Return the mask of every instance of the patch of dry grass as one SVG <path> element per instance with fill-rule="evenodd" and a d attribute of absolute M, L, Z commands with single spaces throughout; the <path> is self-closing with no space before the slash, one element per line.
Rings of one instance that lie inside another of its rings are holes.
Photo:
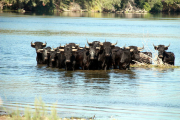
<path fill-rule="evenodd" d="M 10 112 L 6 110 L 7 115 L 0 115 L 0 120 L 87 120 L 84 118 L 76 118 L 78 117 L 74 118 L 73 117 L 69 118 L 61 118 L 57 115 L 56 104 L 53 104 L 51 107 L 51 111 L 49 114 L 45 104 L 42 100 L 41 98 L 36 98 L 34 104 L 34 109 L 30 108 L 31 107 L 26 107 L 23 114 L 21 113 L 19 109 L 17 109 L 12 112 Z M 89 120 L 93 119 L 94 118 L 89 118 Z"/>

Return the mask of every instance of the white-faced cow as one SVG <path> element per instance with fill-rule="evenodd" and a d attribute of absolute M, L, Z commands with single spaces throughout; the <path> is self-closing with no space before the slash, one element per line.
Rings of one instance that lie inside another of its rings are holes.
<path fill-rule="evenodd" d="M 156 46 L 153 44 L 155 50 L 158 50 L 158 56 L 161 60 L 162 59 L 163 62 L 171 65 L 174 65 L 175 57 L 174 53 L 170 52 L 166 52 L 166 51 L 170 45 L 171 44 L 167 45 L 169 46 L 161 45 Z"/>
<path fill-rule="evenodd" d="M 44 46 L 45 48 L 47 43 L 45 42 L 46 43 L 38 42 L 33 42 L 35 43 L 31 42 L 31 47 L 35 48 L 36 50 L 37 55 L 36 58 L 37 64 L 43 64 L 44 62 L 43 63 L 43 58 L 41 50 L 42 48 L 43 50 Z"/>

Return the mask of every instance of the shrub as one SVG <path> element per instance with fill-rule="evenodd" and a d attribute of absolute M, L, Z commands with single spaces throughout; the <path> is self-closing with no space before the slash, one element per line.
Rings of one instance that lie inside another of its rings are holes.
<path fill-rule="evenodd" d="M 156 2 L 158 3 L 155 3 L 153 8 L 150 10 L 153 12 L 158 12 L 162 11 L 163 6 L 161 2 Z"/>
<path fill-rule="evenodd" d="M 151 9 L 150 5 L 148 4 L 150 3 L 145 2 L 143 6 L 143 7 L 146 11 L 150 11 Z"/>

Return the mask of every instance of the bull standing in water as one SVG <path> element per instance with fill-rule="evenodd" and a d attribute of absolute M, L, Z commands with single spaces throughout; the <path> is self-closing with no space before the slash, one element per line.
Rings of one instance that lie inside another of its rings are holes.
<path fill-rule="evenodd" d="M 165 63 L 172 65 L 174 65 L 175 57 L 174 53 L 170 52 L 166 52 L 165 50 L 167 50 L 170 45 L 170 43 L 168 46 L 160 45 L 156 46 L 153 44 L 155 50 L 158 50 L 158 57 Z"/>
<path fill-rule="evenodd" d="M 37 64 L 44 64 L 43 57 L 43 55 L 41 51 L 45 46 L 46 48 L 46 44 L 48 43 L 44 42 L 46 43 L 38 42 L 33 42 L 35 43 L 31 42 L 31 47 L 35 48 L 36 50 L 37 55 L 36 60 L 37 60 Z"/>

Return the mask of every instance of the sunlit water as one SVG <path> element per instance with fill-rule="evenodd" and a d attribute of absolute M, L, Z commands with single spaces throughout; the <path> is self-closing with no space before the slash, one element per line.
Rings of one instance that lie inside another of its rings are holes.
<path fill-rule="evenodd" d="M 35 49 L 30 46 L 31 41 L 38 41 L 47 42 L 47 46 L 56 47 L 73 41 L 83 47 L 87 43 L 86 38 L 90 41 L 109 41 L 113 43 L 118 42 L 117 46 L 124 46 L 135 45 L 140 47 L 145 46 L 145 51 L 151 51 L 153 55 L 157 54 L 153 47 L 153 43 L 156 45 L 162 44 L 166 45 L 171 44 L 168 50 L 175 53 L 175 65 L 180 67 L 180 20 L 179 16 L 169 16 L 137 15 L 136 16 L 132 15 L 129 17 L 125 15 L 107 14 L 73 14 L 67 13 L 49 16 L 24 15 L 12 13 L 0 13 L 0 96 L 3 101 L 3 106 L 9 109 L 24 108 L 28 106 L 34 105 L 34 101 L 36 97 L 41 97 L 44 102 L 50 107 L 53 103 L 57 103 L 58 114 L 61 118 L 66 117 L 74 117 L 89 118 L 94 116 L 98 119 L 107 119 L 111 118 L 124 119 L 180 119 L 180 69 L 178 68 L 173 69 L 139 68 L 132 68 L 128 71 L 113 70 L 103 71 L 105 70 L 85 71 L 80 70 L 72 71 L 66 71 L 62 69 L 49 68 L 45 65 L 37 65 Z"/>

